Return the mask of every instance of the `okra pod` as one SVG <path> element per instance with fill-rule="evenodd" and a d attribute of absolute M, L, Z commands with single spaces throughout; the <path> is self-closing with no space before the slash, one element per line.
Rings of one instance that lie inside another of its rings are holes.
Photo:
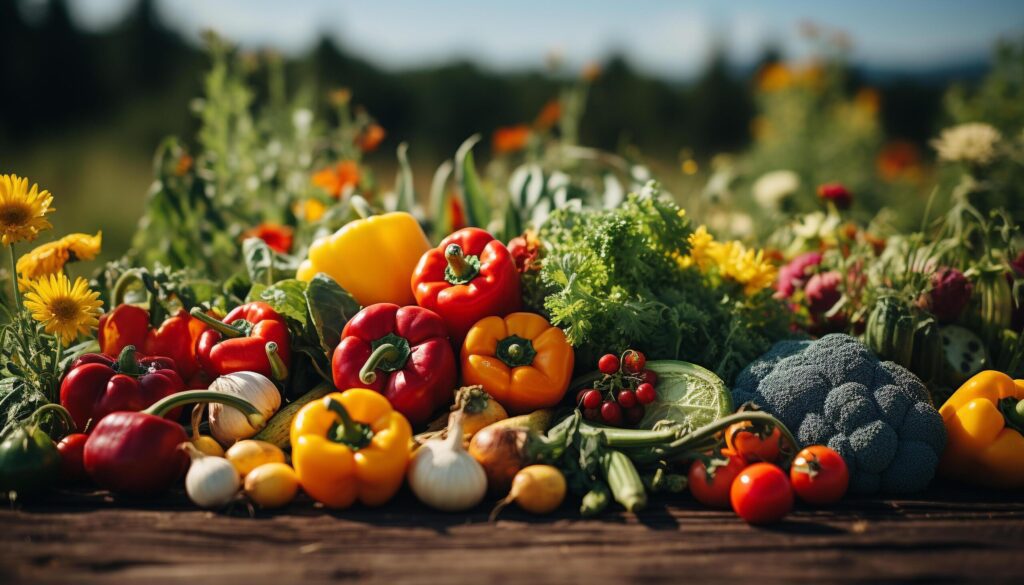
<path fill-rule="evenodd" d="M 614 450 L 609 450 L 601 456 L 601 463 L 604 474 L 615 500 L 622 505 L 626 510 L 634 513 L 643 509 L 647 502 L 647 495 L 642 481 L 634 465 L 624 453 Z"/>

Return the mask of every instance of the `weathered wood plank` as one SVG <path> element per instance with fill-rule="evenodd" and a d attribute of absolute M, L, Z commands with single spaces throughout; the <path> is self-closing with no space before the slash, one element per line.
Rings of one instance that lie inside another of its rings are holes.
<path fill-rule="evenodd" d="M 329 512 L 302 498 L 282 513 L 258 513 L 255 518 L 198 511 L 179 493 L 152 501 L 116 501 L 100 493 L 62 492 L 49 499 L 0 512 L 0 583 L 74 583 L 78 584 L 214 582 L 247 584 L 346 581 L 377 583 L 563 583 L 719 581 L 729 578 L 757 578 L 759 582 L 830 582 L 853 583 L 904 582 L 1019 581 L 1019 562 L 1024 556 L 1024 497 L 972 492 L 946 488 L 915 498 L 851 500 L 832 510 L 800 509 L 781 525 L 768 528 L 750 528 L 728 512 L 704 509 L 686 497 L 661 500 L 637 518 L 615 512 L 596 520 L 581 520 L 569 506 L 551 518 L 533 518 L 512 509 L 496 524 L 487 524 L 485 507 L 468 514 L 450 515 L 425 510 L 405 494 L 384 509 Z"/>

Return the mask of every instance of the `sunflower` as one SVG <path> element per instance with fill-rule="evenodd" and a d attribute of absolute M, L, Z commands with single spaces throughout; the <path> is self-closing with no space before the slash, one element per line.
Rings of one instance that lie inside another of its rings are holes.
<path fill-rule="evenodd" d="M 101 248 L 102 232 L 98 232 L 95 236 L 83 233 L 76 233 L 70 234 L 59 240 L 41 245 L 19 258 L 17 264 L 17 271 L 21 279 L 19 286 L 23 291 L 28 289 L 33 281 L 43 276 L 60 272 L 67 263 L 80 260 L 86 261 L 95 259 Z"/>
<path fill-rule="evenodd" d="M 39 191 L 38 185 L 34 184 L 29 188 L 27 179 L 12 175 L 0 175 L 0 239 L 3 245 L 9 245 L 22 241 L 30 241 L 35 239 L 41 231 L 51 228 L 51 224 L 44 217 L 55 210 L 49 206 L 52 202 L 52 195 L 46 190 Z"/>
<path fill-rule="evenodd" d="M 63 272 L 45 276 L 31 283 L 24 302 L 25 307 L 29 310 L 33 319 L 44 325 L 45 331 L 58 337 L 64 346 L 68 346 L 81 334 L 87 334 L 97 326 L 102 302 L 98 300 L 99 294 L 90 290 L 87 281 L 79 276 L 72 285 L 68 277 Z"/>

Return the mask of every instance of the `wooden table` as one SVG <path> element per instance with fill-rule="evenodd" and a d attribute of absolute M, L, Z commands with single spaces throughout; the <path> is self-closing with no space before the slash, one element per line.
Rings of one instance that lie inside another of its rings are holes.
<path fill-rule="evenodd" d="M 785 523 L 769 528 L 750 528 L 729 512 L 704 509 L 685 496 L 660 500 L 636 518 L 616 511 L 594 520 L 581 520 L 568 505 L 553 517 L 537 518 L 509 509 L 496 524 L 488 524 L 486 507 L 467 514 L 447 515 L 426 510 L 405 493 L 385 508 L 328 513 L 302 498 L 282 512 L 226 515 L 195 510 L 179 492 L 154 501 L 116 501 L 102 493 L 59 492 L 46 500 L 0 511 L 0 583 L 137 583 L 297 584 L 344 582 L 460 584 L 641 582 L 651 584 L 743 579 L 747 582 L 893 582 L 942 583 L 967 581 L 1024 583 L 1024 495 L 1002 495 L 945 487 L 914 497 L 850 500 L 830 511 L 799 509 Z"/>

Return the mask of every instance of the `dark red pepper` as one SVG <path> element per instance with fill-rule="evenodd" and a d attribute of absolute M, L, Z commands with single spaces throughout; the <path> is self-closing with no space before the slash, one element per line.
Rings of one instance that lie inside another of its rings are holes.
<path fill-rule="evenodd" d="M 456 378 L 454 354 L 442 319 L 435 312 L 416 306 L 400 307 L 389 302 L 367 306 L 348 322 L 342 332 L 342 339 L 331 358 L 334 384 L 338 389 L 369 388 L 383 394 L 397 411 L 403 414 L 413 424 L 425 423 L 437 409 L 451 402 Z"/>
<path fill-rule="evenodd" d="M 197 353 L 204 370 L 215 375 L 224 375 L 241 371 L 251 371 L 279 380 L 287 377 L 287 369 L 290 365 L 290 337 L 285 319 L 266 302 L 253 302 L 241 305 L 232 311 L 220 322 L 210 317 L 197 308 L 192 309 L 192 315 L 210 327 L 200 335 L 197 345 Z"/>
<path fill-rule="evenodd" d="M 117 359 L 104 354 L 86 354 L 77 359 L 70 368 L 61 385 L 60 402 L 70 413 L 79 431 L 84 431 L 91 419 L 93 426 L 109 413 L 117 411 L 139 411 L 165 397 L 185 389 L 183 381 L 175 370 L 173 361 L 164 357 L 150 357 L 138 358 L 134 346 L 126 346 Z M 176 419 L 178 412 L 171 412 Z"/>
<path fill-rule="evenodd" d="M 167 397 L 141 412 L 116 412 L 102 419 L 91 432 L 84 448 L 83 458 L 85 470 L 99 487 L 119 493 L 131 495 L 143 495 L 161 492 L 176 482 L 188 467 L 189 457 L 179 446 L 189 440 L 183 426 L 163 417 L 186 404 L 201 402 L 217 402 L 233 407 L 247 416 L 251 426 L 259 430 L 267 423 L 256 407 L 238 396 L 220 392 L 197 390 L 184 392 Z"/>

